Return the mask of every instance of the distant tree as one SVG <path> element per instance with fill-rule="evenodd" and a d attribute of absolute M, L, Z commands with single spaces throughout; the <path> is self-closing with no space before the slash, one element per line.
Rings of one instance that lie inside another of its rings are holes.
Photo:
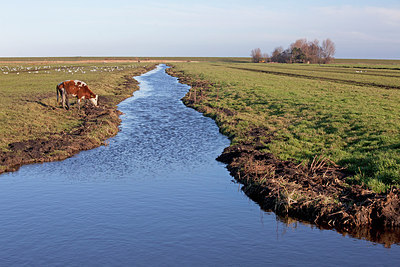
<path fill-rule="evenodd" d="M 309 61 L 310 55 L 310 50 L 309 43 L 306 38 L 302 38 L 304 39 L 299 39 L 290 45 L 290 48 L 292 52 L 292 58 L 291 62 L 296 63 L 304 63 L 308 61 Z"/>
<path fill-rule="evenodd" d="M 328 38 L 322 42 L 321 52 L 321 56 L 323 61 L 323 63 L 329 63 L 331 62 L 336 51 L 335 44 L 335 43 Z"/>
<path fill-rule="evenodd" d="M 262 61 L 262 53 L 260 48 L 256 48 L 251 51 L 252 62 L 257 63 L 258 63 Z"/>
<path fill-rule="evenodd" d="M 281 53 L 280 58 L 278 62 L 283 63 L 291 63 L 292 54 L 290 49 L 289 48 L 285 50 Z"/>
<path fill-rule="evenodd" d="M 271 61 L 274 62 L 279 62 L 281 61 L 281 57 L 283 52 L 284 51 L 282 46 L 275 48 L 272 53 L 271 57 Z"/>
<path fill-rule="evenodd" d="M 306 55 L 305 54 L 302 50 L 301 48 L 295 47 L 291 49 L 291 62 L 294 63 L 304 63 L 306 59 Z"/>
<path fill-rule="evenodd" d="M 288 49 L 284 50 L 281 46 L 274 49 L 271 56 L 269 60 L 273 62 L 284 63 L 323 63 L 328 63 L 332 60 L 335 53 L 335 44 L 329 39 L 324 40 L 321 47 L 319 44 L 319 40 L 315 39 L 314 41 L 308 41 L 304 38 L 305 39 L 299 39 L 292 43 Z"/>
<path fill-rule="evenodd" d="M 299 39 L 295 41 L 295 42 L 290 45 L 290 47 L 291 49 L 296 48 L 298 48 L 302 50 L 305 50 L 308 44 L 307 43 L 307 39 L 303 38 L 304 39 Z"/>
<path fill-rule="evenodd" d="M 321 53 L 321 47 L 319 46 L 319 42 L 316 38 L 313 42 L 309 42 L 308 45 L 308 54 L 309 52 L 308 58 L 307 58 L 309 62 L 314 64 L 316 63 L 320 63 Z"/>

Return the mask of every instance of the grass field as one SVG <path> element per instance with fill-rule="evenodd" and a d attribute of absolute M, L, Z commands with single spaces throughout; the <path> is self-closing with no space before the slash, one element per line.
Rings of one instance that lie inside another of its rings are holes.
<path fill-rule="evenodd" d="M 150 63 L 88 63 L 58 64 L 48 63 L 44 64 L 30 63 L 31 59 L 27 59 L 26 63 L 21 64 L 5 63 L 0 63 L 0 151 L 6 151 L 10 143 L 41 138 L 64 132 L 68 132 L 82 123 L 82 116 L 75 107 L 66 112 L 56 104 L 56 86 L 59 82 L 70 79 L 82 80 L 87 82 L 92 91 L 100 95 L 100 106 L 102 100 L 106 100 L 108 105 L 115 105 L 131 94 L 132 91 L 121 92 L 116 90 L 126 79 L 126 75 L 132 76 L 144 72 L 143 67 Z M 105 124 L 96 131 L 107 131 Z M 96 133 L 93 133 L 95 139 Z"/>
<path fill-rule="evenodd" d="M 400 60 L 398 59 L 383 59 L 385 60 L 379 59 L 335 59 L 333 63 L 339 65 L 343 65 L 347 67 L 356 67 L 363 66 L 371 68 L 394 67 L 399 68 L 400 66 Z"/>
<path fill-rule="evenodd" d="M 336 64 L 327 65 L 285 64 L 260 64 L 215 61 L 217 62 L 173 63 L 177 71 L 182 71 L 196 81 L 207 80 L 214 85 L 197 94 L 197 106 L 210 107 L 211 116 L 215 117 L 223 133 L 231 137 L 233 144 L 253 142 L 250 132 L 259 129 L 265 130 L 264 150 L 272 153 L 282 159 L 290 159 L 307 164 L 317 155 L 323 156 L 344 167 L 353 175 L 348 182 L 362 183 L 378 192 L 385 191 L 392 185 L 400 185 L 400 61 L 344 60 L 336 60 Z M 222 109 L 226 115 L 216 114 Z"/>

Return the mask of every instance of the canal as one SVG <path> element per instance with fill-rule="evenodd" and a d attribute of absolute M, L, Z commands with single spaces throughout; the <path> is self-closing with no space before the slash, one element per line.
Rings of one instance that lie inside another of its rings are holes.
<path fill-rule="evenodd" d="M 234 182 L 223 164 L 214 160 L 229 144 L 229 140 L 219 132 L 215 122 L 192 109 L 185 107 L 180 100 L 190 88 L 165 73 L 166 65 L 160 65 L 154 70 L 136 78 L 140 83 L 140 89 L 130 98 L 120 103 L 119 108 L 123 113 L 120 133 L 109 141 L 109 145 L 86 151 L 64 161 L 23 166 L 18 172 L 0 175 L 0 265 L 69 266 L 112 266 L 227 265 L 264 266 L 268 264 L 281 265 L 322 265 L 326 266 L 349 265 L 393 265 L 400 263 L 400 245 L 394 245 L 390 248 L 364 240 L 352 238 L 330 230 L 323 230 L 297 222 L 286 224 L 278 220 L 274 214 L 263 211 L 240 191 L 240 186 Z"/>

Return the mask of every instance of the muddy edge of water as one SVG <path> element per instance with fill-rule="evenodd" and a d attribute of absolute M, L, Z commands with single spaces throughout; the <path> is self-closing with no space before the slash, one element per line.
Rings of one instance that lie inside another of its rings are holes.
<path fill-rule="evenodd" d="M 89 104 L 85 104 L 78 115 L 82 122 L 80 126 L 74 128 L 68 132 L 56 132 L 47 134 L 40 139 L 35 139 L 19 142 L 11 143 L 7 146 L 9 151 L 0 153 L 0 173 L 15 171 L 19 169 L 22 165 L 29 164 L 63 160 L 72 156 L 84 150 L 92 149 L 102 145 L 106 145 L 105 140 L 116 135 L 119 131 L 119 127 L 121 120 L 119 117 L 121 114 L 111 97 L 104 96 L 100 96 L 99 101 L 100 105 L 96 108 Z M 113 89 L 114 94 L 124 96 L 119 99 L 119 103 L 128 97 L 132 96 L 133 92 L 139 90 L 138 82 L 133 77 L 143 74 L 154 69 L 157 64 L 153 64 L 142 68 L 135 69 L 131 74 L 123 76 L 124 81 Z M 51 109 L 62 109 L 62 107 L 49 107 Z"/>
<path fill-rule="evenodd" d="M 274 155 L 260 151 L 263 147 L 257 142 L 260 136 L 273 136 L 264 129 L 249 129 L 249 136 L 254 141 L 227 147 L 217 160 L 228 164 L 227 168 L 237 181 L 243 184 L 242 189 L 251 199 L 255 201 L 265 210 L 274 212 L 284 221 L 289 221 L 293 218 L 314 224 L 323 229 L 334 229 L 341 233 L 387 245 L 400 244 L 400 191 L 394 187 L 388 194 L 377 194 L 358 185 L 349 186 L 344 182 L 348 174 L 339 166 L 329 166 L 320 159 L 316 158 L 314 162 L 307 167 L 292 161 L 284 161 L 277 159 Z M 188 106 L 193 108 L 217 121 L 219 116 L 234 116 L 235 111 L 211 107 L 206 104 L 207 93 L 214 85 L 210 82 L 196 79 L 180 71 L 175 70 L 172 64 L 166 73 L 178 78 L 180 82 L 191 86 L 190 90 L 182 100 Z"/>

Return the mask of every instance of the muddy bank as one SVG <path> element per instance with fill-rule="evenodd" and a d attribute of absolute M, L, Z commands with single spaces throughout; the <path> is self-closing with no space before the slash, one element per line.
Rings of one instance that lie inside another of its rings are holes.
<path fill-rule="evenodd" d="M 79 113 L 76 110 L 76 116 L 81 120 L 81 125 L 67 132 L 58 132 L 46 134 L 43 138 L 10 143 L 7 150 L 0 152 L 0 173 L 14 171 L 24 164 L 40 163 L 61 160 L 68 158 L 81 151 L 95 148 L 101 145 L 106 145 L 105 140 L 117 134 L 119 130 L 120 118 L 121 113 L 117 109 L 116 102 L 118 103 L 125 99 L 135 91 L 139 89 L 137 81 L 132 77 L 144 73 L 153 69 L 156 65 L 152 65 L 147 67 L 142 68 L 134 73 L 124 76 L 124 81 L 113 89 L 114 96 L 99 96 L 99 106 L 95 107 L 88 103 L 84 105 Z M 48 106 L 49 109 L 62 109 L 62 106 Z M 74 113 L 76 108 L 73 105 Z"/>
<path fill-rule="evenodd" d="M 349 185 L 345 180 L 350 174 L 344 169 L 325 158 L 317 157 L 307 166 L 294 161 L 282 161 L 270 153 L 263 152 L 264 145 L 259 141 L 268 142 L 273 136 L 264 129 L 249 127 L 249 141 L 226 148 L 218 160 L 227 164 L 227 168 L 237 181 L 243 184 L 242 190 L 265 210 L 274 212 L 282 218 L 295 218 L 301 221 L 313 223 L 322 228 L 335 229 L 339 232 L 346 233 L 358 238 L 363 238 L 389 246 L 394 243 L 400 243 L 400 193 L 398 189 L 394 188 L 386 194 L 378 194 L 358 185 Z M 219 116 L 234 116 L 235 111 L 208 106 L 203 100 L 207 100 L 207 92 L 213 88 L 213 84 L 206 81 L 193 79 L 187 75 L 171 68 L 167 70 L 169 74 L 179 78 L 180 82 L 190 85 L 192 88 L 183 100 L 185 104 L 213 118 L 220 124 Z"/>

